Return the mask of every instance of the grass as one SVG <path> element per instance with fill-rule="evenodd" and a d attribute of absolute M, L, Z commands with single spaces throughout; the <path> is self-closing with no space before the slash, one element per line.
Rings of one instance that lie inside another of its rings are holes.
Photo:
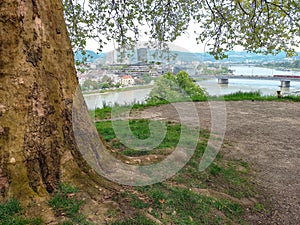
<path fill-rule="evenodd" d="M 277 96 L 264 96 L 258 91 L 250 92 L 246 92 L 238 91 L 238 92 L 226 95 L 223 96 L 225 101 L 232 101 L 253 100 L 276 100 L 278 99 Z"/>
<path fill-rule="evenodd" d="M 250 92 L 246 92 L 238 91 L 238 92 L 221 96 L 216 96 L 200 97 L 192 98 L 192 100 L 196 102 L 203 101 L 218 101 L 222 100 L 227 101 L 244 101 L 248 100 L 253 101 L 293 101 L 297 102 L 300 101 L 300 96 L 293 95 L 289 95 L 279 98 L 277 96 L 271 95 L 266 96 L 261 94 L 262 93 L 258 91 Z M 141 110 L 150 107 L 157 106 L 171 103 L 162 99 L 163 100 L 152 102 L 154 101 L 150 101 L 145 103 L 135 103 L 131 105 L 120 106 L 118 105 L 113 106 L 114 108 L 114 112 L 118 112 L 120 114 L 125 111 L 133 109 L 136 110 Z M 104 104 L 103 108 L 99 109 L 99 108 L 92 112 L 97 120 L 111 119 L 112 107 L 108 106 Z"/>
<path fill-rule="evenodd" d="M 201 224 L 229 224 L 232 220 L 242 224 L 243 222 L 241 218 L 243 214 L 243 208 L 238 204 L 225 199 L 220 199 L 212 197 L 208 197 L 195 193 L 187 188 L 172 187 L 172 186 L 165 183 L 160 183 L 149 186 L 136 188 L 139 192 L 148 197 L 148 205 L 150 206 L 143 205 L 143 207 L 147 207 L 149 213 L 164 224 L 192 224 L 196 225 Z M 141 222 L 141 214 L 137 214 L 133 219 L 126 218 L 112 224 L 156 224 L 149 221 L 143 219 Z M 132 206 L 141 210 L 140 203 Z M 219 217 L 215 215 L 216 212 L 220 212 L 219 214 L 225 216 Z M 135 222 L 139 221 L 139 223 Z"/>
<path fill-rule="evenodd" d="M 78 188 L 66 183 L 61 183 L 59 189 L 54 195 L 49 202 L 49 204 L 55 212 L 57 217 L 62 216 L 68 218 L 58 224 L 63 225 L 73 225 L 77 224 L 84 225 L 91 225 L 92 223 L 88 221 L 84 215 L 80 213 L 80 208 L 84 202 L 76 198 L 76 194 L 79 190 Z M 5 203 L 0 204 L 0 225 L 39 225 L 43 224 L 42 218 L 25 218 L 23 215 L 23 210 L 18 200 L 14 199 L 11 199 Z"/>
<path fill-rule="evenodd" d="M 227 161 L 219 153 L 211 165 L 203 172 L 199 172 L 199 163 L 204 152 L 210 135 L 208 131 L 201 131 L 198 145 L 194 154 L 188 163 L 174 176 L 167 181 L 143 187 L 138 187 L 133 190 L 122 193 L 114 200 L 118 201 L 125 202 L 131 207 L 131 211 L 136 213 L 133 216 L 122 218 L 111 224 L 156 224 L 143 216 L 145 211 L 165 224 L 232 224 L 233 222 L 239 224 L 245 224 L 242 218 L 244 211 L 243 207 L 235 202 L 219 197 L 210 197 L 204 196 L 192 190 L 192 188 L 209 189 L 213 188 L 213 190 L 230 195 L 237 198 L 248 197 L 254 196 L 255 192 L 253 185 L 249 179 L 250 171 L 250 167 L 246 162 L 238 160 L 234 161 Z M 133 150 L 120 143 L 113 131 L 110 120 L 96 123 L 97 130 L 107 142 L 118 150 L 120 154 L 134 156 L 140 156 L 146 154 L 167 155 L 178 143 L 182 127 L 179 124 L 167 122 L 167 130 L 166 137 L 160 145 L 155 149 L 146 153 Z M 131 120 L 130 125 L 132 132 L 138 137 L 143 139 L 149 137 L 150 133 L 149 128 L 149 120 L 142 119 L 138 120 Z M 263 206 L 257 205 L 255 210 L 258 212 Z"/>
<path fill-rule="evenodd" d="M 170 123 L 166 123 L 167 131 L 165 136 L 161 143 L 152 150 L 148 151 L 140 151 L 128 148 L 118 140 L 113 128 L 111 121 L 101 121 L 96 123 L 96 128 L 103 138 L 113 150 L 121 151 L 122 155 L 133 156 L 138 156 L 152 154 L 160 154 L 164 155 L 169 154 L 169 151 L 162 151 L 177 145 L 181 132 L 181 126 L 178 124 Z M 139 139 L 144 140 L 150 137 L 151 133 L 149 127 L 150 120 L 144 119 L 135 119 L 129 121 L 129 126 L 134 136 Z M 120 126 L 126 126 L 128 121 L 118 121 Z M 164 125 L 159 121 L 155 121 L 153 126 L 158 125 L 156 126 Z M 150 139 L 148 143 L 144 143 L 148 146 L 151 146 L 152 139 Z M 124 130 L 124 135 L 126 135 L 127 130 Z"/>
<path fill-rule="evenodd" d="M 233 101 L 237 101 L 250 100 L 255 101 L 253 100 L 260 101 L 296 101 L 296 102 L 300 101 L 300 96 L 292 95 L 288 95 L 281 98 L 276 97 L 278 96 L 272 95 L 262 95 L 260 91 L 246 92 L 238 91 L 238 92 L 218 97 L 214 96 L 213 96 L 208 99 L 213 100 L 218 100 Z"/>
<path fill-rule="evenodd" d="M 81 207 L 84 203 L 83 201 L 76 198 L 76 194 L 79 190 L 78 188 L 66 183 L 61 183 L 59 188 L 58 190 L 49 202 L 49 204 L 53 209 L 55 212 L 56 216 L 64 216 L 68 218 L 68 219 L 59 224 L 64 225 L 71 225 L 75 224 L 88 225 L 92 224 L 92 223 L 88 221 L 82 213 L 80 213 L 80 209 Z"/>
<path fill-rule="evenodd" d="M 217 190 L 238 198 L 254 196 L 255 192 L 254 188 L 249 177 L 251 174 L 250 166 L 246 162 L 239 160 L 234 160 L 228 161 L 224 159 L 221 154 L 217 154 L 216 158 L 210 166 L 204 171 L 200 173 L 198 169 L 201 158 L 206 148 L 207 143 L 207 139 L 199 143 L 196 150 L 193 156 L 183 169 L 181 169 L 173 178 L 174 181 L 179 184 L 183 184 L 189 187 L 198 188 L 210 188 L 212 184 L 215 186 L 215 190 Z"/>
<path fill-rule="evenodd" d="M 119 221 L 117 221 L 110 224 L 112 225 L 157 225 L 156 223 L 149 219 L 144 216 L 140 215 L 138 215 L 133 218 L 126 218 L 125 220 Z"/>
<path fill-rule="evenodd" d="M 0 224 L 3 225 L 40 225 L 43 223 L 42 222 L 41 218 L 25 218 L 22 214 L 22 208 L 18 200 L 14 199 L 11 199 L 5 203 L 1 204 L 0 205 Z"/>

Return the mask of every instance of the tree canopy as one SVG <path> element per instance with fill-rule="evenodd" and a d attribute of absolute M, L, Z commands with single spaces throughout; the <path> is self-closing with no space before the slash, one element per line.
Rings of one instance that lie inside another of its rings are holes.
<path fill-rule="evenodd" d="M 64 0 L 66 22 L 69 30 L 74 50 L 81 50 L 85 48 L 87 38 L 93 38 L 99 42 L 99 51 L 106 42 L 114 39 L 120 49 L 130 49 L 141 39 L 147 39 L 149 44 L 156 49 L 168 49 L 167 44 L 186 32 L 190 23 L 195 23 L 197 28 L 197 42 L 206 44 L 209 52 L 217 58 L 224 57 L 224 52 L 232 50 L 234 46 L 241 46 L 246 50 L 255 52 L 276 54 L 281 51 L 285 51 L 290 56 L 295 54 L 295 47 L 299 47 L 300 19 L 300 8 L 297 0 L 215 0 L 126 0 L 114 0 L 110 1 L 104 0 Z"/>

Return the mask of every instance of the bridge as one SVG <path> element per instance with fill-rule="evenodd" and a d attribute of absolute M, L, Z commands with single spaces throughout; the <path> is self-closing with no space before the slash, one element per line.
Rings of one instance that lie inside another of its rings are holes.
<path fill-rule="evenodd" d="M 239 79 L 264 80 L 278 80 L 282 81 L 283 80 L 296 81 L 300 81 L 300 76 L 280 76 L 276 77 L 277 75 L 274 76 L 270 75 L 266 76 L 256 75 L 193 75 L 192 78 L 212 79 Z"/>
<path fill-rule="evenodd" d="M 193 78 L 212 79 L 218 79 L 218 84 L 227 84 L 229 83 L 229 79 L 234 79 L 261 80 L 279 80 L 281 83 L 280 87 L 285 87 L 289 88 L 290 86 L 290 82 L 293 81 L 300 81 L 300 76 L 296 76 L 276 75 L 272 76 L 250 75 L 218 75 L 214 76 L 210 75 L 194 75 Z"/>

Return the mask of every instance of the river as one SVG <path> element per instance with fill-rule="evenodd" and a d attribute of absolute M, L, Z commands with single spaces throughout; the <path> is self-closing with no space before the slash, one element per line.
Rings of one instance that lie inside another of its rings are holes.
<path fill-rule="evenodd" d="M 268 68 L 261 67 L 249 66 L 242 65 L 240 66 L 230 66 L 229 69 L 233 70 L 233 74 L 236 75 L 246 75 L 250 76 L 253 75 L 264 76 L 283 75 L 300 75 L 300 71 L 286 71 Z"/>
<path fill-rule="evenodd" d="M 291 87 L 287 89 L 281 89 L 279 80 L 265 80 L 229 79 L 229 85 L 218 85 L 217 79 L 208 79 L 197 82 L 199 86 L 206 89 L 209 95 L 221 95 L 233 93 L 240 91 L 246 92 L 253 91 L 260 91 L 264 95 L 276 95 L 276 90 L 281 90 L 286 93 L 292 93 L 296 91 L 300 90 L 300 81 L 291 81 Z M 104 93 L 85 94 L 84 97 L 88 107 L 88 109 L 92 110 L 96 108 L 102 108 L 103 104 L 110 105 L 110 106 L 116 104 L 122 105 L 131 104 L 137 102 L 144 102 L 145 98 L 150 94 L 151 88 L 144 88 L 142 89 L 138 89 L 123 91 L 108 92 Z M 257 75 L 261 76 L 284 75 L 300 75 L 300 71 L 283 71 L 267 68 L 247 66 L 231 66 L 230 69 L 232 69 L 234 75 L 244 75 L 253 76 Z"/>
<path fill-rule="evenodd" d="M 221 85 L 217 84 L 217 78 L 204 80 L 197 82 L 198 85 L 206 89 L 209 95 L 223 95 L 233 93 L 240 91 L 246 92 L 253 91 L 260 91 L 264 95 L 276 95 L 276 91 L 280 90 L 286 93 L 292 93 L 300 90 L 300 81 L 291 81 L 291 87 L 287 89 L 288 88 L 281 88 L 280 85 L 281 84 L 279 80 L 264 80 L 242 79 L 229 79 L 229 85 Z M 285 71 L 268 68 L 249 66 L 232 66 L 228 68 L 233 70 L 233 75 L 256 76 L 262 76 L 285 75 L 300 75 L 300 71 Z"/>
<path fill-rule="evenodd" d="M 89 110 L 92 110 L 96 108 L 101 108 L 104 106 L 102 105 L 107 105 L 112 106 L 116 104 L 121 105 L 128 105 L 133 103 L 144 102 L 146 97 L 148 96 L 151 90 L 151 87 L 147 88 L 137 89 L 122 91 L 118 91 L 101 93 L 85 94 L 84 93 L 84 98 L 86 102 L 87 106 Z"/>

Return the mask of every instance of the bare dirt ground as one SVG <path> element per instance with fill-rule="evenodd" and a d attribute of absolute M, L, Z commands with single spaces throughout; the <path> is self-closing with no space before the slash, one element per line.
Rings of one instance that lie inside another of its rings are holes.
<path fill-rule="evenodd" d="M 263 101 L 233 101 L 231 102 L 226 102 L 226 129 L 225 140 L 230 142 L 230 145 L 223 144 L 221 151 L 225 153 L 225 157 L 231 157 L 237 159 L 241 159 L 250 163 L 256 172 L 255 179 L 255 183 L 266 204 L 270 207 L 269 215 L 259 216 L 249 213 L 247 220 L 254 224 L 264 224 L 293 225 L 300 224 L 300 118 L 300 103 L 293 102 Z M 177 121 L 180 120 L 178 114 L 172 105 L 161 105 L 163 106 L 153 107 L 137 113 L 144 118 L 161 119 Z M 207 103 L 203 102 L 195 103 L 197 108 L 202 128 L 206 129 L 210 129 L 211 119 L 211 111 Z M 183 103 L 176 103 L 180 107 L 190 109 Z M 192 125 L 195 121 L 189 121 Z"/>

